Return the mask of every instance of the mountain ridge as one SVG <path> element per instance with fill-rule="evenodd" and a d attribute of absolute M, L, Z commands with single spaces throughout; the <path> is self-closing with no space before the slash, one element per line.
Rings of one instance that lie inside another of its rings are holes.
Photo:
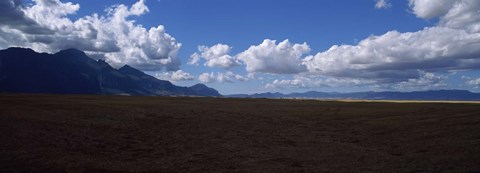
<path fill-rule="evenodd" d="M 158 79 L 128 65 L 115 69 L 103 60 L 95 60 L 89 57 L 82 51 L 75 49 L 65 49 L 53 54 L 43 53 L 38 53 L 31 49 L 25 48 L 12 47 L 4 50 L 0 50 L 0 92 L 35 93 L 80 94 L 123 95 L 164 96 L 222 96 L 218 91 L 203 84 L 198 84 L 188 87 L 177 86 L 168 81 Z M 335 99 L 392 100 L 480 100 L 480 93 L 476 93 L 466 90 L 429 90 L 427 91 L 397 92 L 393 91 L 374 92 L 374 91 L 344 93 L 334 92 L 329 92 L 309 91 L 301 93 L 297 92 L 287 94 L 276 92 L 272 92 L 249 94 L 240 94 L 226 95 L 226 97 L 247 98 L 295 98 L 318 99 Z"/>
<path fill-rule="evenodd" d="M 27 93 L 77 94 L 123 95 L 162 96 L 221 96 L 217 91 L 202 84 L 207 92 L 204 93 L 195 87 L 187 87 L 177 86 L 168 81 L 158 79 L 130 66 L 126 65 L 118 69 L 115 69 L 103 60 L 95 60 L 89 57 L 82 51 L 75 49 L 65 49 L 53 54 L 43 53 L 38 53 L 28 48 L 11 47 L 0 51 L 0 92 Z"/>
<path fill-rule="evenodd" d="M 451 90 L 432 90 L 422 91 L 400 92 L 390 91 L 376 92 L 372 91 L 362 92 L 349 92 L 345 93 L 333 92 L 327 92 L 309 91 L 301 93 L 291 93 L 287 94 L 275 92 L 275 93 L 268 92 L 264 93 L 246 94 L 238 94 L 226 95 L 226 97 L 241 98 L 292 98 L 315 99 L 340 99 L 363 100 L 453 100 L 457 100 L 476 101 L 480 100 L 480 93 L 476 93 L 466 90 L 457 90 L 453 89 Z"/>

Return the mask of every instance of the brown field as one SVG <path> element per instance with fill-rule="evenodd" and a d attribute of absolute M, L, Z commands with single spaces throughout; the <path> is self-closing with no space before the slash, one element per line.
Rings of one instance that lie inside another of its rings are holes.
<path fill-rule="evenodd" d="M 405 103 L 383 102 L 351 102 L 300 100 L 163 97 L 93 96 L 65 95 L 19 95 L 1 94 L 0 99 L 0 172 L 274 172 L 471 172 L 480 171 L 480 104 L 460 103 Z"/>

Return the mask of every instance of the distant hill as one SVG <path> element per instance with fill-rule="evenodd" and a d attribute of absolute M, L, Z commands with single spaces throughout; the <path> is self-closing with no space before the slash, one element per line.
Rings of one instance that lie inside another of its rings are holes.
<path fill-rule="evenodd" d="M 30 49 L 20 48 L 9 48 L 5 50 L 0 50 L 0 92 L 33 93 L 85 94 L 126 95 L 143 95 L 147 96 L 166 95 L 212 96 L 221 96 L 217 91 L 202 84 L 198 84 L 191 87 L 182 87 L 174 85 L 168 81 L 160 80 L 132 67 L 126 65 L 118 69 L 112 68 L 109 64 L 102 60 L 97 61 L 87 56 L 84 52 L 74 49 L 67 49 L 54 54 L 38 53 Z"/>
<path fill-rule="evenodd" d="M 229 95 L 226 97 L 247 98 L 295 98 L 318 99 L 345 99 L 368 100 L 468 100 L 480 100 L 480 93 L 474 93 L 467 90 L 434 90 L 432 91 L 425 91 L 403 92 L 357 92 L 347 93 L 323 92 L 311 91 L 303 93 L 292 93 L 288 94 L 278 93 L 269 93 L 271 92 L 264 93 L 250 94 L 252 95 L 243 94 Z"/>
<path fill-rule="evenodd" d="M 194 85 L 188 88 L 190 89 L 197 93 L 202 93 L 203 95 L 212 96 L 220 96 L 219 92 L 216 90 L 212 88 L 210 88 L 203 84 L 198 84 Z"/>

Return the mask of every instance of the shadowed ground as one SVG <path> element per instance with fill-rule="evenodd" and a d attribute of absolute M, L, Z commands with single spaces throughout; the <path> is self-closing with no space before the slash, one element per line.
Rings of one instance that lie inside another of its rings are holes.
<path fill-rule="evenodd" d="M 319 172 L 323 171 L 338 172 L 427 172 L 446 171 L 461 172 L 480 171 L 480 104 L 454 103 L 341 102 L 304 100 L 242 99 L 163 97 L 92 96 L 58 95 L 8 95 L 2 94 L 0 100 L 0 172 Z"/>

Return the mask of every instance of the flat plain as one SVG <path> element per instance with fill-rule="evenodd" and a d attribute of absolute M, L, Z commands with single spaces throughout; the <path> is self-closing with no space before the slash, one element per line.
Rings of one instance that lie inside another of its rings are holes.
<path fill-rule="evenodd" d="M 85 95 L 46 95 L 0 94 L 0 172 L 473 172 L 480 171 L 480 103 L 405 102 L 365 102 L 302 100 L 170 97 L 93 96 Z"/>

